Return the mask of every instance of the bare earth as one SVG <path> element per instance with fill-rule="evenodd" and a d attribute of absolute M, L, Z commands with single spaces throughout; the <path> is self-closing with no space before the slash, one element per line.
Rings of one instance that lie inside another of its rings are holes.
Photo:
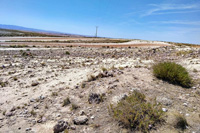
<path fill-rule="evenodd" d="M 174 46 L 161 42 L 144 42 L 133 41 L 121 44 L 76 44 L 48 43 L 49 48 L 44 48 L 45 43 L 25 43 L 31 47 L 23 48 L 12 48 L 4 47 L 0 48 L 0 82 L 5 83 L 5 87 L 0 85 L 0 133 L 53 133 L 53 128 L 60 119 L 69 122 L 69 133 L 129 133 L 129 130 L 124 128 L 116 121 L 112 117 L 109 113 L 108 107 L 111 103 L 116 104 L 124 94 L 129 95 L 133 90 L 137 90 L 145 94 L 148 100 L 155 98 L 159 102 L 163 104 L 163 108 L 167 108 L 165 123 L 161 125 L 157 125 L 155 129 L 151 130 L 152 133 L 177 133 L 182 131 L 173 127 L 174 117 L 174 113 L 180 113 L 184 115 L 188 121 L 189 125 L 184 132 L 189 133 L 200 133 L 200 76 L 200 49 L 188 47 L 180 47 Z M 173 61 L 186 67 L 194 81 L 194 86 L 189 89 L 167 83 L 154 77 L 152 73 L 152 65 L 160 61 Z M 95 103 L 89 104 L 88 98 L 91 93 L 104 94 L 104 101 L 98 104 Z M 74 124 L 74 119 L 82 115 L 88 117 L 88 122 L 81 125 Z M 96 77 L 100 72 L 106 76 L 91 81 L 91 76 Z M 62 107 L 65 98 L 70 98 L 71 103 Z M 13 45 L 18 43 L 11 43 L 1 42 L 1 44 Z M 70 45 L 82 46 L 80 47 L 64 47 Z M 77 105 L 78 109 L 72 109 L 72 105 Z M 41 47 L 32 48 L 31 45 L 37 45 Z M 186 52 L 182 54 L 179 54 L 181 50 Z M 0 40 L 6 40 L 5 38 L 1 38 Z M 110 46 L 108 48 L 101 46 Z M 67 50 L 70 54 L 66 54 Z"/>
<path fill-rule="evenodd" d="M 0 45 L 20 45 L 45 46 L 72 46 L 91 47 L 104 47 L 102 46 L 109 47 L 139 47 L 158 46 L 167 46 L 172 45 L 165 42 L 153 41 L 134 40 L 130 40 L 129 42 L 119 43 L 93 43 L 93 41 L 111 40 L 117 40 L 115 39 L 96 38 L 75 38 L 57 37 L 1 37 L 0 40 Z M 61 42 L 63 43 L 57 42 L 53 42 L 56 41 L 70 41 L 70 40 L 74 41 L 78 40 L 77 41 L 81 40 L 82 41 L 88 41 L 91 43 L 82 43 L 78 42 L 74 43 L 73 42 L 71 43 Z M 14 41 L 12 42 L 7 42 L 9 41 Z M 118 39 L 121 40 L 125 40 L 123 39 Z M 23 41 L 21 42 L 17 42 L 18 41 Z M 15 40 L 16 42 L 14 42 Z"/>

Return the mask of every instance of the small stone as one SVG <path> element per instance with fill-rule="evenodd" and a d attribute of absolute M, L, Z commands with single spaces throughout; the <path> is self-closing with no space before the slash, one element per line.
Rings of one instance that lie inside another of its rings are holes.
<path fill-rule="evenodd" d="M 196 90 L 196 87 L 193 87 L 191 88 Z"/>
<path fill-rule="evenodd" d="M 11 112 L 9 112 L 5 114 L 8 118 L 9 117 L 13 115 L 13 113 Z"/>
<path fill-rule="evenodd" d="M 131 92 L 136 91 L 140 91 L 140 89 L 138 88 L 131 88 L 130 92 L 131 90 Z"/>
<path fill-rule="evenodd" d="M 44 100 L 45 98 L 46 97 L 41 95 L 39 98 L 40 100 Z"/>
<path fill-rule="evenodd" d="M 37 123 L 42 123 L 42 119 L 38 119 L 40 120 L 37 120 Z"/>
<path fill-rule="evenodd" d="M 187 103 L 183 103 L 183 104 L 186 108 L 188 104 Z"/>
<path fill-rule="evenodd" d="M 153 126 L 151 125 L 149 125 L 149 129 L 152 129 Z"/>
<path fill-rule="evenodd" d="M 165 108 L 162 108 L 163 113 L 164 112 L 167 112 L 169 110 Z"/>
<path fill-rule="evenodd" d="M 73 122 L 74 120 L 74 124 L 78 125 L 82 125 L 87 123 L 88 119 L 88 117 L 84 115 L 85 116 L 81 116 L 74 118 Z"/>
<path fill-rule="evenodd" d="M 30 102 L 35 102 L 35 99 L 30 99 Z"/>
<path fill-rule="evenodd" d="M 83 111 L 82 109 L 79 113 L 79 115 L 85 115 L 84 109 Z"/>
<path fill-rule="evenodd" d="M 32 120 L 32 124 L 36 125 L 34 124 L 36 124 L 36 120 Z"/>
<path fill-rule="evenodd" d="M 32 129 L 30 128 L 26 128 L 26 131 L 30 131 Z"/>
<path fill-rule="evenodd" d="M 10 111 L 11 112 L 15 111 L 17 109 L 13 106 Z"/>
<path fill-rule="evenodd" d="M 76 128 L 73 124 L 72 126 L 70 126 L 71 131 L 72 130 L 76 130 Z"/>
<path fill-rule="evenodd" d="M 59 121 L 57 121 L 59 122 L 55 125 L 53 131 L 54 129 L 54 133 L 58 133 L 62 132 L 67 128 L 69 127 L 68 122 L 61 120 Z"/>
<path fill-rule="evenodd" d="M 186 115 L 185 113 L 185 116 L 189 116 L 188 112 Z"/>
<path fill-rule="evenodd" d="M 36 81 L 35 81 L 30 85 L 32 86 L 36 86 L 40 83 Z"/>
<path fill-rule="evenodd" d="M 28 110 L 24 110 L 23 114 L 27 114 L 28 112 Z"/>
<path fill-rule="evenodd" d="M 74 87 L 77 89 L 80 87 L 78 86 Z"/>
<path fill-rule="evenodd" d="M 42 122 L 46 122 L 47 121 L 46 117 L 43 117 L 42 120 Z"/>
<path fill-rule="evenodd" d="M 89 117 L 93 120 L 94 120 L 95 116 L 93 116 Z"/>
<path fill-rule="evenodd" d="M 38 109 L 38 105 L 34 105 L 34 109 Z"/>

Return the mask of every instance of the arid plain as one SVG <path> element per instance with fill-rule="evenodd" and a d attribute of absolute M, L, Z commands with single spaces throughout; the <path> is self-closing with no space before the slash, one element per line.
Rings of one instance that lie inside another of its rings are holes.
<path fill-rule="evenodd" d="M 145 94 L 146 100 L 150 102 L 155 98 L 157 102 L 162 104 L 162 109 L 164 113 L 164 122 L 154 126 L 149 132 L 156 133 L 174 133 L 178 132 L 195 133 L 200 133 L 200 48 L 196 46 L 156 41 L 133 40 L 98 38 L 88 38 L 46 37 L 0 37 L 0 133 L 21 133 L 25 132 L 34 133 L 51 133 L 55 132 L 55 125 L 62 122 L 65 124 L 65 132 L 80 133 L 125 133 L 134 132 L 126 128 L 113 118 L 109 110 L 110 104 L 116 105 L 121 100 L 135 91 Z M 153 74 L 152 66 L 156 63 L 166 61 L 174 62 L 181 65 L 186 68 L 193 81 L 192 87 L 188 88 L 184 88 L 178 85 L 171 84 L 165 81 L 156 78 Z M 177 113 L 182 114 L 189 124 L 184 131 L 175 127 L 174 124 Z M 141 132 L 136 130 L 135 132 Z"/>

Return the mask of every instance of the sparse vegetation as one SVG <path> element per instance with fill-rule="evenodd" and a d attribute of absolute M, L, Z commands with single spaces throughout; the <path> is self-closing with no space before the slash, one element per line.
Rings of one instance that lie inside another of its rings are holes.
<path fill-rule="evenodd" d="M 180 65 L 172 62 L 165 62 L 163 63 L 159 63 L 154 65 L 153 68 L 153 74 L 158 78 L 169 82 L 173 84 L 177 84 L 187 88 L 191 87 L 192 83 L 191 77 L 189 75 L 186 69 Z"/>
<path fill-rule="evenodd" d="M 84 81 L 82 84 L 81 82 L 81 88 L 85 88 L 86 84 Z"/>
<path fill-rule="evenodd" d="M 75 110 L 79 108 L 79 106 L 75 104 L 72 104 L 71 106 L 71 110 Z"/>
<path fill-rule="evenodd" d="M 179 51 L 175 54 L 178 56 L 180 56 L 184 55 L 184 56 L 193 52 L 194 51 L 190 50 L 188 51 Z"/>
<path fill-rule="evenodd" d="M 68 96 L 66 99 L 65 98 L 62 105 L 63 107 L 69 105 L 71 102 Z"/>
<path fill-rule="evenodd" d="M 199 71 L 197 69 L 193 69 L 193 73 L 194 71 L 195 73 Z"/>
<path fill-rule="evenodd" d="M 3 87 L 7 87 L 5 86 L 9 83 L 7 82 L 0 81 L 0 86 Z"/>
<path fill-rule="evenodd" d="M 32 54 L 24 51 L 25 52 L 21 52 L 21 55 L 24 56 L 32 56 Z"/>
<path fill-rule="evenodd" d="M 135 91 L 134 90 L 133 94 L 127 97 L 119 102 L 115 108 L 114 105 L 110 105 L 110 111 L 113 117 L 123 125 L 124 127 L 129 128 L 132 130 L 139 130 L 143 132 L 148 132 L 151 128 L 148 126 L 151 125 L 152 127 L 155 126 L 157 124 L 162 122 L 163 120 L 164 113 L 161 108 L 161 105 L 156 103 L 154 100 L 154 103 L 150 103 L 145 100 L 145 95 L 139 92 Z"/>
<path fill-rule="evenodd" d="M 44 41 L 29 40 L 17 40 L 5 41 L 8 42 L 33 42 L 48 43 L 123 43 L 128 42 L 131 40 L 117 39 L 103 39 L 101 40 L 68 40 L 62 41 L 58 40 Z M 104 46 L 102 47 L 110 48 L 110 46 Z M 68 46 L 71 47 L 72 47 L 72 45 Z"/>
<path fill-rule="evenodd" d="M 19 48 L 30 47 L 27 45 L 11 45 L 8 47 L 15 48 Z"/>
<path fill-rule="evenodd" d="M 60 35 L 49 35 L 44 33 L 43 35 L 43 33 L 31 32 L 18 30 L 4 29 L 0 29 L 1 33 L 0 32 L 0 37 L 5 37 L 3 36 L 7 37 L 10 36 L 8 37 L 21 36 L 25 36 L 23 37 L 28 36 L 34 36 L 49 37 L 56 37 Z M 3 30 L 5 33 L 2 33 Z"/>
<path fill-rule="evenodd" d="M 68 51 L 65 52 L 66 55 L 70 55 L 70 52 Z"/>
<path fill-rule="evenodd" d="M 175 122 L 174 125 L 175 123 L 174 127 L 179 129 L 184 130 L 187 128 L 188 124 L 186 118 L 181 114 L 175 114 L 176 120 L 175 118 Z"/>
<path fill-rule="evenodd" d="M 5 115 L 6 114 L 6 110 L 4 110 L 2 114 Z"/>
<path fill-rule="evenodd" d="M 104 67 L 103 67 L 101 68 L 103 72 L 108 70 Z"/>
<path fill-rule="evenodd" d="M 66 129 L 65 128 L 64 133 L 69 133 L 68 129 Z"/>
<path fill-rule="evenodd" d="M 52 92 L 52 94 L 50 95 L 54 96 L 58 96 L 58 93 L 56 92 Z"/>
<path fill-rule="evenodd" d="M 33 110 L 32 109 L 30 113 L 32 116 L 36 116 L 36 112 Z"/>
<path fill-rule="evenodd" d="M 16 81 L 19 79 L 15 76 L 14 78 L 13 76 L 13 80 Z"/>

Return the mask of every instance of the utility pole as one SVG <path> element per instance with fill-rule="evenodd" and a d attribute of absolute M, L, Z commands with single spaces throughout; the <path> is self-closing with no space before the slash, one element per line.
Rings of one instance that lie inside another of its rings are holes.
<path fill-rule="evenodd" d="M 98 31 L 98 26 L 96 26 L 96 33 L 95 37 L 97 37 Z"/>

